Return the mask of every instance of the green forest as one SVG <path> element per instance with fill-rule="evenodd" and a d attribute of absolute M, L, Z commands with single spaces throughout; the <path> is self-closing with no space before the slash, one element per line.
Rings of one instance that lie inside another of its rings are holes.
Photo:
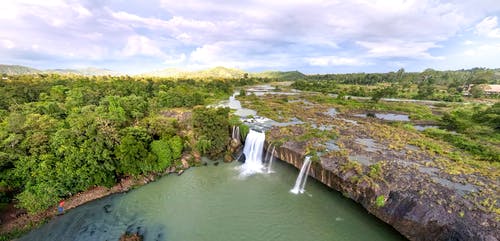
<path fill-rule="evenodd" d="M 95 186 L 113 186 L 123 177 L 162 172 L 171 165 L 177 165 L 183 151 L 195 151 L 215 158 L 224 154 L 228 141 L 229 109 L 210 109 L 202 106 L 228 97 L 233 91 L 233 86 L 253 84 L 264 80 L 248 78 L 239 80 L 210 79 L 196 80 L 176 80 L 143 77 L 91 77 L 48 74 L 10 76 L 0 81 L 0 202 L 8 202 L 14 198 L 19 201 L 18 205 L 33 214 L 54 205 L 60 199 Z M 168 111 L 174 109 L 179 113 L 192 113 L 192 118 L 180 121 Z"/>
<path fill-rule="evenodd" d="M 6 203 L 16 198 L 19 207 L 34 213 L 44 210 L 62 199 L 95 186 L 112 186 L 124 177 L 163 172 L 169 167 L 179 165 L 182 152 L 193 152 L 211 157 L 220 157 L 226 155 L 229 142 L 230 125 L 239 125 L 239 120 L 232 118 L 228 109 L 216 109 L 203 107 L 228 97 L 239 87 L 273 81 L 277 79 L 247 77 L 227 79 L 221 78 L 174 79 L 142 76 L 138 77 L 122 76 L 87 76 L 38 73 L 39 74 L 7 76 L 0 83 L 0 202 Z M 482 160 L 498 162 L 499 118 L 499 103 L 492 105 L 477 104 L 444 106 L 447 111 L 439 117 L 428 111 L 420 113 L 421 106 L 409 103 L 404 105 L 377 102 L 381 97 L 391 97 L 458 101 L 462 101 L 464 85 L 471 84 L 498 83 L 498 77 L 493 70 L 479 69 L 464 71 L 439 71 L 429 70 L 419 73 L 407 73 L 402 69 L 396 72 L 376 74 L 337 74 L 304 76 L 292 83 L 291 88 L 338 94 L 338 98 L 324 97 L 321 101 L 332 101 L 354 109 L 359 105 L 366 109 L 403 110 L 417 119 L 435 121 L 449 130 L 429 129 L 423 132 L 428 136 L 446 141 L 461 149 L 465 150 Z M 341 98 L 345 95 L 371 96 L 373 102 L 362 102 Z M 186 118 L 182 117 L 184 113 L 189 113 Z M 277 113 L 267 113 L 271 116 Z"/>

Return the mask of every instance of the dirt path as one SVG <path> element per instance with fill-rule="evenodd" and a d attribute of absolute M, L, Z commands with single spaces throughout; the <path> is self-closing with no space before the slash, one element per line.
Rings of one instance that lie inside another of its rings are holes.
<path fill-rule="evenodd" d="M 2 222 L 0 228 L 0 234 L 6 234 L 18 230 L 28 229 L 34 225 L 39 224 L 39 223 L 52 218 L 57 215 L 57 204 L 43 212 L 36 214 L 27 214 L 24 210 L 15 208 L 13 204 L 10 204 L 0 216 Z M 152 175 L 141 177 L 136 179 L 132 178 L 126 178 L 121 180 L 121 182 L 110 188 L 102 187 L 95 187 L 83 192 L 76 194 L 65 200 L 64 209 L 66 211 L 91 201 L 116 193 L 127 192 L 131 187 L 147 184 L 156 178 Z"/>

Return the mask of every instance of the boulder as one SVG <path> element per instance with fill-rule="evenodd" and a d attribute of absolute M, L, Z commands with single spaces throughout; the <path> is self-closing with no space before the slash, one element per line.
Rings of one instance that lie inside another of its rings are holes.
<path fill-rule="evenodd" d="M 198 163 L 201 162 L 201 154 L 197 151 L 193 151 L 192 154 L 194 158 L 194 161 Z"/>
<path fill-rule="evenodd" d="M 189 159 L 185 156 L 184 155 L 181 159 L 182 166 L 184 169 L 188 169 L 190 166 L 188 160 Z"/>
<path fill-rule="evenodd" d="M 132 234 L 131 234 L 126 233 L 124 234 L 120 237 L 119 241 L 142 241 L 143 239 L 143 237 L 136 233 Z"/>
<path fill-rule="evenodd" d="M 233 161 L 233 156 L 232 158 L 231 154 L 228 153 L 224 155 L 224 162 L 228 163 Z"/>
<path fill-rule="evenodd" d="M 241 142 L 237 139 L 231 139 L 230 146 L 232 151 L 234 152 L 234 150 L 236 150 L 241 144 Z"/>

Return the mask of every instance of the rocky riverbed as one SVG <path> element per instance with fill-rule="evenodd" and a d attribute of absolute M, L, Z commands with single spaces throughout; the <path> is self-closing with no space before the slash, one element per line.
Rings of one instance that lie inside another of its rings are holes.
<path fill-rule="evenodd" d="M 499 209 L 498 197 L 499 193 L 499 168 L 495 163 L 477 161 L 466 153 L 447 144 L 427 137 L 407 124 L 401 124 L 373 117 L 359 116 L 350 110 L 330 111 L 336 106 L 315 102 L 316 98 L 270 95 L 257 98 L 247 97 L 243 99 L 244 106 L 255 108 L 262 102 L 267 104 L 257 114 L 286 121 L 293 117 L 302 120 L 304 124 L 285 126 L 276 126 L 267 131 L 266 139 L 268 148 L 272 145 L 276 147 L 276 157 L 300 168 L 306 155 L 312 156 L 313 164 L 309 175 L 359 203 L 371 213 L 391 225 L 410 240 L 476 240 L 495 241 L 500 240 Z"/>

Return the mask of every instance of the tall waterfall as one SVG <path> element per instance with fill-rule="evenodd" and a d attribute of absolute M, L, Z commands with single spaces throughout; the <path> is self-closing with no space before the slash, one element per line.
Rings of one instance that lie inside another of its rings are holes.
<path fill-rule="evenodd" d="M 267 164 L 267 173 L 271 173 L 272 171 L 272 166 L 274 158 L 275 146 L 272 146 L 272 145 L 268 147 L 266 154 L 265 161 Z"/>
<path fill-rule="evenodd" d="M 263 150 L 265 138 L 265 133 L 258 132 L 256 131 L 250 130 L 246 138 L 243 153 L 245 156 L 245 163 L 241 167 L 241 175 L 250 175 L 256 173 L 261 173 L 263 170 L 262 160 Z"/>
<path fill-rule="evenodd" d="M 294 187 L 289 191 L 295 194 L 304 193 L 305 191 L 305 186 L 307 181 L 308 175 L 310 168 L 311 163 L 310 156 L 306 156 L 306 157 L 302 166 L 299 174 L 297 178 Z"/>

